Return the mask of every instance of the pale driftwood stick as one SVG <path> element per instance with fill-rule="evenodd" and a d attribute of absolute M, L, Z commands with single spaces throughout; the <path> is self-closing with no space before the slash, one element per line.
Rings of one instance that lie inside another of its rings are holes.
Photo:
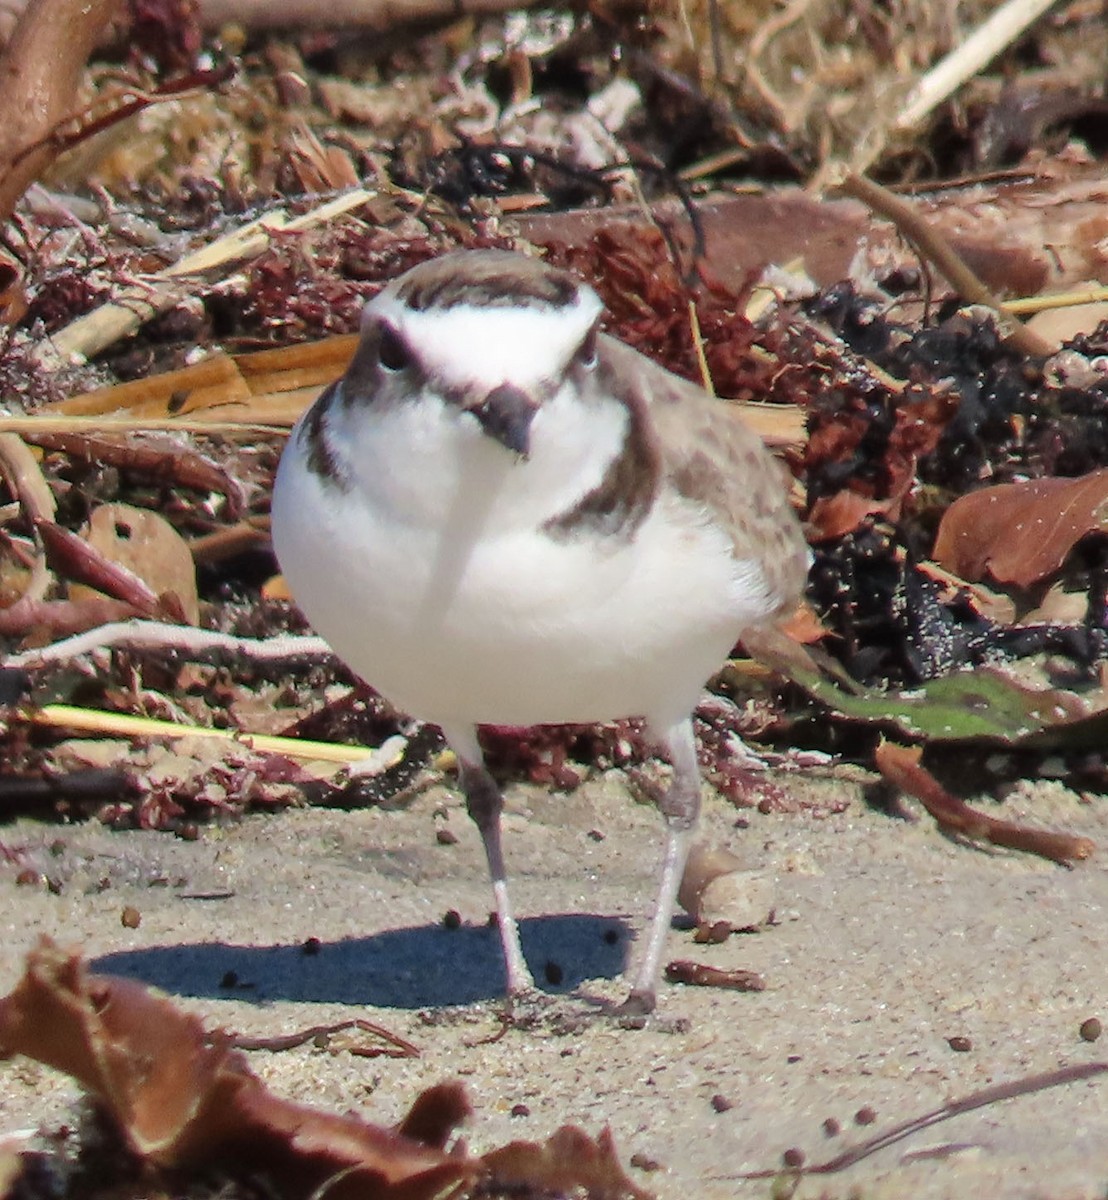
<path fill-rule="evenodd" d="M 44 344 L 43 354 L 55 353 L 67 361 L 76 355 L 88 359 L 169 307 L 191 289 L 188 279 L 218 267 L 255 257 L 269 247 L 271 233 L 302 231 L 327 222 L 360 206 L 376 196 L 376 191 L 353 189 L 296 218 L 291 218 L 284 209 L 275 210 L 197 250 L 150 278 L 146 285 L 126 289 L 113 300 L 72 322 Z"/>
<path fill-rule="evenodd" d="M 532 6 L 537 0 L 334 0 L 324 5 L 317 0 L 199 0 L 201 22 L 210 28 L 232 23 L 250 29 L 291 27 L 302 28 L 352 27 L 367 31 L 383 31 L 409 24 L 502 12 Z"/>
<path fill-rule="evenodd" d="M 10 416 L 0 414 L 0 436 L 60 433 L 84 433 L 91 434 L 150 432 L 164 432 L 246 437 L 263 436 L 286 437 L 289 431 L 287 426 L 251 421 L 241 422 L 197 419 L 186 416 L 179 418 L 164 417 L 94 415 L 38 416 Z"/>
<path fill-rule="evenodd" d="M 212 631 L 151 621 L 134 620 L 103 625 L 52 644 L 8 656 L 1 664 L 8 669 L 32 669 L 56 662 L 69 660 L 94 651 L 118 647 L 164 649 L 195 657 L 215 651 L 242 655 L 262 662 L 301 657 L 334 658 L 333 652 L 323 639 L 312 636 L 283 635 L 263 640 L 235 636 Z"/>
<path fill-rule="evenodd" d="M 367 31 L 378 31 L 443 19 L 449 20 L 468 15 L 482 15 L 532 7 L 538 0 L 333 0 L 328 4 L 321 4 L 316 0 L 199 0 L 198 8 L 201 22 L 211 29 L 230 23 L 249 29 L 278 28 L 328 28 L 349 27 Z M 8 34 L 27 5 L 27 0 L 0 0 L 0 39 Z"/>
<path fill-rule="evenodd" d="M 57 156 L 60 148 L 49 139 L 57 124 L 69 116 L 77 97 L 86 59 L 121 6 L 118 0 L 40 0 L 20 13 L 4 51 L 0 71 L 0 220 L 6 222 L 20 196 Z"/>
<path fill-rule="evenodd" d="M 976 74 L 1003 50 L 1021 36 L 1025 30 L 1055 4 L 1057 0 L 1007 0 L 963 42 L 920 78 L 891 127 L 894 132 L 907 132 L 912 130 L 965 82 Z"/>

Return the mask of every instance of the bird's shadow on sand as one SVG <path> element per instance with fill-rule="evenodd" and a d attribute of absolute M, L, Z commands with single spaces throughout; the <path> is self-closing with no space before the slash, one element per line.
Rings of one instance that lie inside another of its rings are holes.
<path fill-rule="evenodd" d="M 435 925 L 404 928 L 341 941 L 249 946 L 215 942 L 184 944 L 114 952 L 97 958 L 91 966 L 98 972 L 127 977 L 180 996 L 245 1000 L 260 1003 L 280 1001 L 336 1003 L 405 1009 L 471 1004 L 504 996 L 505 980 L 499 937 L 494 928 L 465 926 L 453 930 Z M 524 954 L 540 988 L 555 993 L 570 991 L 585 979 L 617 977 L 623 970 L 631 936 L 628 924 L 619 918 L 566 914 L 528 918 L 519 923 Z"/>

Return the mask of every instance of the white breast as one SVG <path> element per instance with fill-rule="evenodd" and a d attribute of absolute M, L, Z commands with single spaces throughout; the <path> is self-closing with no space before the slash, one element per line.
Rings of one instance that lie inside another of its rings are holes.
<path fill-rule="evenodd" d="M 310 621 L 349 665 L 405 712 L 436 722 L 521 725 L 594 721 L 642 714 L 663 728 L 691 710 L 702 683 L 723 660 L 742 627 L 759 619 L 756 591 L 737 583 L 748 564 L 735 564 L 728 539 L 688 502 L 665 495 L 631 537 L 552 538 L 539 527 L 598 483 L 622 439 L 622 409 L 614 405 L 583 433 L 579 411 L 551 402 L 536 418 L 532 459 L 522 462 L 480 433 L 473 418 L 447 419 L 431 405 L 408 405 L 345 430 L 344 465 L 354 472 L 354 487 L 342 492 L 307 469 L 295 432 L 278 474 L 273 501 L 273 543 L 292 590 Z"/>

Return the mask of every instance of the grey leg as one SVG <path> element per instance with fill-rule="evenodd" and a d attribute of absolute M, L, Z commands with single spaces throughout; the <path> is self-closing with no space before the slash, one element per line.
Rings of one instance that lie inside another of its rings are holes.
<path fill-rule="evenodd" d="M 535 991 L 534 981 L 522 953 L 517 925 L 510 902 L 501 842 L 501 818 L 503 799 L 499 788 L 485 767 L 475 731 L 471 729 L 443 730 L 459 761 L 460 778 L 467 802 L 467 811 L 480 831 L 488 863 L 505 963 L 509 996 L 521 996 Z"/>
<path fill-rule="evenodd" d="M 670 728 L 661 737 L 673 767 L 673 777 L 670 787 L 658 803 L 666 825 L 666 838 L 659 891 L 644 953 L 634 977 L 633 989 L 619 1011 L 630 1014 L 647 1014 L 655 1008 L 665 946 L 676 904 L 676 897 L 684 871 L 693 834 L 698 821 L 701 801 L 701 781 L 692 721 L 689 717 Z"/>

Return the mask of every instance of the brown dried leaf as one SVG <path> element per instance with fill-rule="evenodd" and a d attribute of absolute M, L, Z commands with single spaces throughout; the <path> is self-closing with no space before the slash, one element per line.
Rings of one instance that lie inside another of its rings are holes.
<path fill-rule="evenodd" d="M 1085 535 L 1108 528 L 1108 468 L 1077 478 L 1046 478 L 985 488 L 956 500 L 942 516 L 933 555 L 940 564 L 965 580 L 979 580 L 989 573 L 996 581 L 1026 588 L 1057 571 L 1077 541 Z"/>
<path fill-rule="evenodd" d="M 151 511 L 120 503 L 110 503 L 99 507 L 91 514 L 85 540 L 109 561 L 130 572 L 145 583 L 156 597 L 175 596 L 185 617 L 194 626 L 200 617 L 195 565 L 187 544 L 168 521 Z M 76 599 L 80 591 L 71 589 Z"/>
<path fill-rule="evenodd" d="M 328 1114 L 273 1096 L 223 1034 L 208 1034 L 199 1021 L 133 981 L 90 974 L 79 958 L 45 941 L 28 959 L 25 975 L 12 993 L 0 1001 L 0 1057 L 23 1053 L 73 1076 L 97 1098 L 133 1150 L 160 1167 L 221 1167 L 237 1173 L 262 1170 L 279 1183 L 285 1196 L 306 1196 L 324 1187 L 328 1197 L 429 1200 L 480 1173 L 477 1161 L 442 1151 L 453 1125 L 469 1112 L 460 1083 L 440 1086 L 432 1100 L 404 1123 L 409 1135 L 363 1122 L 355 1117 Z"/>
<path fill-rule="evenodd" d="M 573 1194 L 578 1188 L 598 1200 L 651 1200 L 651 1194 L 637 1187 L 624 1173 L 617 1157 L 612 1136 L 606 1127 L 595 1141 L 578 1128 L 566 1125 L 560 1128 L 544 1143 L 519 1141 L 485 1155 L 482 1160 L 491 1173 L 494 1188 L 508 1192 L 519 1189 L 522 1194 Z"/>
<path fill-rule="evenodd" d="M 838 539 L 856 530 L 871 515 L 887 516 L 893 507 L 899 505 L 899 499 L 878 500 L 845 488 L 832 495 L 820 497 L 812 506 L 807 522 L 809 540 L 816 542 Z"/>

